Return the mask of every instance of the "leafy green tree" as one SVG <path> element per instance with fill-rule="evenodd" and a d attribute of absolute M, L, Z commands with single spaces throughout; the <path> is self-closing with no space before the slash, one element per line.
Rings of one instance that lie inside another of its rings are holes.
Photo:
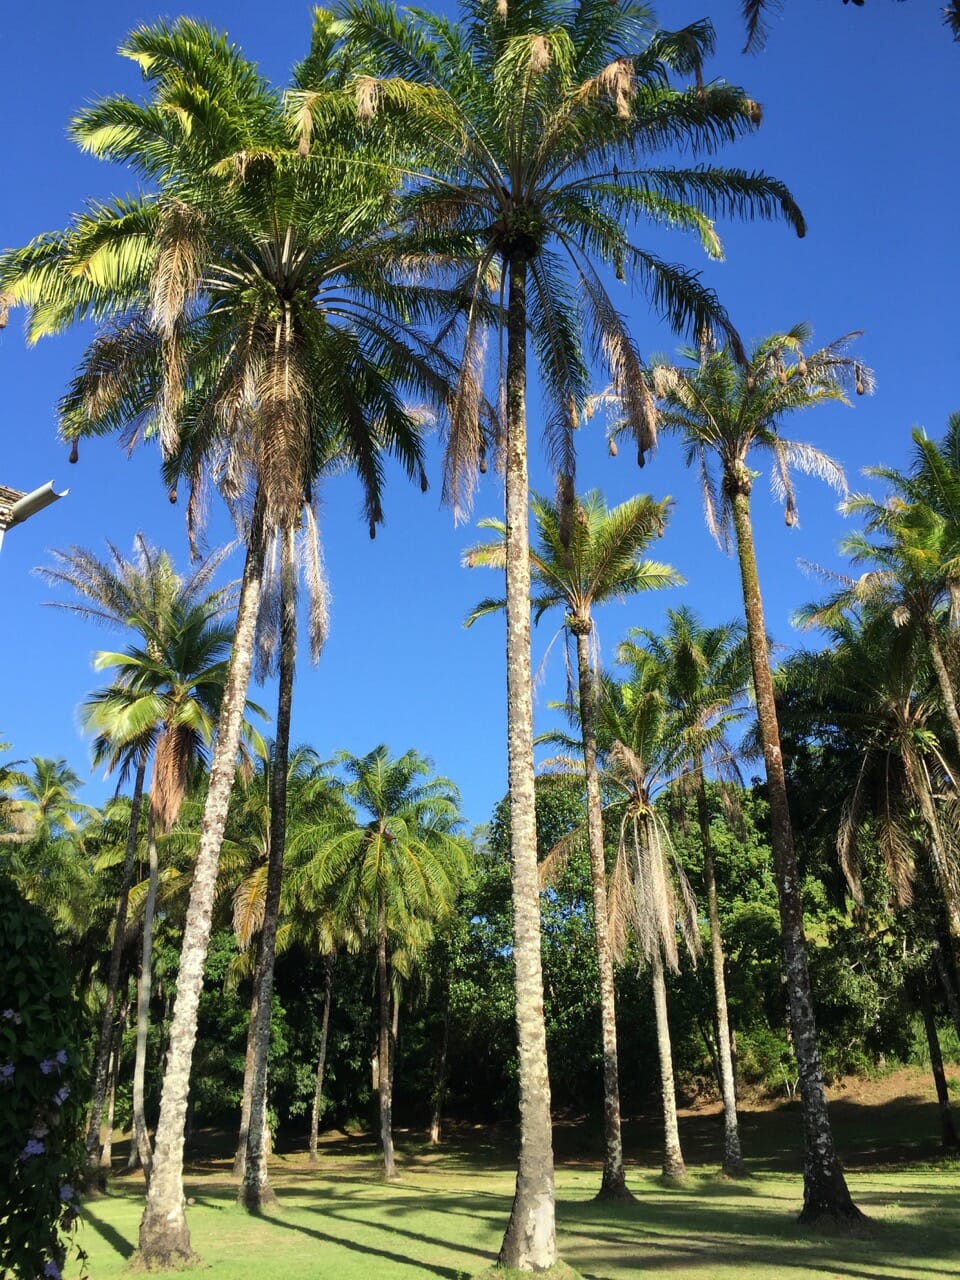
<path fill-rule="evenodd" d="M 530 550 L 534 621 L 558 605 L 565 611 L 564 627 L 575 640 L 578 681 L 578 702 L 587 797 L 587 820 L 592 886 L 594 929 L 599 968 L 604 1071 L 603 1076 L 605 1152 L 600 1198 L 631 1199 L 626 1186 L 622 1150 L 613 958 L 609 938 L 603 823 L 597 753 L 596 722 L 596 674 L 590 648 L 596 646 L 592 609 L 612 599 L 624 601 L 629 595 L 679 582 L 678 576 L 666 566 L 640 557 L 653 537 L 662 533 L 668 504 L 640 496 L 609 510 L 600 494 L 593 490 L 582 499 L 574 499 L 572 513 L 535 494 L 531 500 L 537 531 L 537 544 Z M 464 554 L 465 565 L 505 568 L 507 531 L 502 520 L 483 520 L 479 527 L 493 530 L 497 540 L 470 548 Z M 505 608 L 502 600 L 484 600 L 470 616 L 468 623 L 482 614 Z M 570 525 L 565 539 L 562 527 L 565 516 Z"/>
<path fill-rule="evenodd" d="M 709 922 L 717 1029 L 717 1047 L 724 1112 L 724 1142 L 723 1171 L 729 1177 L 742 1177 L 746 1172 L 741 1153 L 728 1019 L 723 947 L 707 792 L 706 766 L 737 780 L 734 748 L 729 733 L 746 713 L 746 693 L 750 678 L 749 661 L 742 624 L 732 623 L 708 628 L 687 608 L 667 611 L 667 628 L 662 634 L 635 628 L 619 652 L 620 661 L 627 662 L 639 651 L 662 669 L 666 702 L 675 729 L 683 736 L 686 759 L 680 783 L 694 790 L 703 856 L 703 876 Z"/>
<path fill-rule="evenodd" d="M 476 255 L 471 281 L 477 302 L 468 327 L 450 433 L 446 493 L 456 510 L 467 501 L 486 448 L 475 410 L 481 385 L 482 303 L 497 278 L 503 295 L 503 450 L 506 528 L 508 768 L 512 810 L 513 919 L 520 1077 L 521 1146 L 515 1201 L 500 1256 L 502 1265 L 543 1270 L 556 1260 L 550 1094 L 543 1023 L 536 855 L 529 605 L 528 456 L 526 422 L 529 339 L 546 394 L 548 442 L 554 466 L 568 492 L 574 484 L 573 429 L 581 419 L 591 374 L 584 351 L 600 352 L 624 404 L 641 456 L 654 442 L 652 408 L 637 350 L 597 270 L 598 262 L 635 281 L 676 328 L 695 332 L 708 323 L 730 332 L 724 311 L 692 272 L 667 264 L 631 238 L 631 228 L 648 222 L 692 231 L 711 255 L 721 252 L 710 215 L 785 217 L 802 234 L 802 217 L 782 183 L 741 170 L 657 165 L 650 157 L 673 146 L 697 158 L 753 129 L 759 109 L 740 89 L 702 79 L 702 63 L 713 47 L 713 29 L 704 21 L 676 33 L 652 32 L 649 10 L 636 3 L 611 5 L 605 0 L 507 5 L 500 0 L 465 0 L 460 24 L 422 11 L 401 18 L 393 8 L 368 0 L 347 7 L 347 31 L 371 60 L 344 95 L 341 112 L 381 126 L 377 135 L 384 146 L 394 142 L 409 180 L 393 208 L 397 225 L 426 233 L 438 251 L 472 246 Z M 323 119 L 330 102 L 316 103 L 308 93 L 291 104 L 308 121 Z M 696 85 L 678 90 L 669 82 L 672 73 L 695 76 Z"/>
<path fill-rule="evenodd" d="M 729 545 L 732 524 L 740 571 L 753 681 L 770 806 L 772 847 L 780 908 L 785 977 L 790 1004 L 790 1024 L 799 1067 L 804 1135 L 804 1204 L 800 1221 L 810 1223 L 824 1216 L 853 1221 L 862 1216 L 850 1197 L 835 1148 L 826 1102 L 804 934 L 803 907 L 789 809 L 750 512 L 750 500 L 755 474 L 748 462 L 760 450 L 770 455 L 774 490 L 783 499 L 788 526 L 796 522 L 796 502 L 790 469 L 813 473 L 843 488 L 843 470 L 821 451 L 781 436 L 780 423 L 788 415 L 824 402 L 845 400 L 844 385 L 853 382 L 859 394 L 869 389 L 872 375 L 861 363 L 845 354 L 846 338 L 805 356 L 802 350 L 810 331 L 800 325 L 757 343 L 744 363 L 729 346 L 713 350 L 708 342 L 686 353 L 688 363 L 680 366 L 656 360 L 650 370 L 651 386 L 658 399 L 661 426 L 680 438 L 687 462 L 699 471 L 709 525 L 722 545 Z"/>
<path fill-rule="evenodd" d="M 332 890 L 332 914 L 351 927 L 360 915 L 376 948 L 379 1025 L 377 1068 L 381 1139 L 386 1177 L 396 1178 L 392 1131 L 391 1032 L 391 970 L 401 972 L 432 935 L 434 924 L 452 911 L 466 868 L 466 843 L 457 832 L 459 796 L 448 779 L 430 776 L 430 763 L 412 751 L 393 759 L 383 744 L 362 758 L 344 753 L 337 759 L 345 774 L 344 794 L 360 811 L 346 820 L 331 821 L 315 834 L 314 857 L 302 873 L 319 891 Z"/>

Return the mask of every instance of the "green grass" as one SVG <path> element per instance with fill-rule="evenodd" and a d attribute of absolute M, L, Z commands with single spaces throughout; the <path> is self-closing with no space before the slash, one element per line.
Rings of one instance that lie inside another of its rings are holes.
<path fill-rule="evenodd" d="M 936 1157 L 934 1109 L 918 1097 L 868 1107 L 852 1102 L 833 1105 L 853 1196 L 872 1222 L 856 1234 L 802 1230 L 796 1223 L 802 1187 L 795 1166 L 797 1116 L 794 1108 L 745 1115 L 745 1147 L 754 1154 L 751 1180 L 737 1184 L 717 1177 L 714 1156 L 720 1129 L 713 1118 L 688 1117 L 683 1131 L 692 1171 L 686 1188 L 666 1189 L 656 1177 L 655 1146 L 636 1151 L 644 1127 L 627 1127 L 632 1153 L 629 1182 L 638 1199 L 633 1206 L 594 1203 L 599 1177 L 594 1154 L 582 1150 L 583 1129 L 574 1125 L 558 1130 L 558 1226 L 561 1255 L 588 1280 L 631 1280 L 653 1270 L 676 1280 L 873 1280 L 937 1280 L 960 1276 L 960 1163 Z M 401 1143 L 401 1181 L 385 1185 L 370 1141 L 342 1137 L 326 1142 L 321 1160 L 312 1167 L 300 1151 L 277 1158 L 270 1172 L 283 1212 L 257 1219 L 237 1207 L 223 1157 L 209 1154 L 188 1169 L 189 1221 L 194 1248 L 203 1259 L 195 1273 L 211 1280 L 399 1280 L 475 1277 L 495 1261 L 514 1193 L 509 1142 L 485 1132 L 463 1134 L 437 1153 L 416 1142 Z M 115 1178 L 109 1194 L 86 1205 L 79 1243 L 88 1251 L 90 1280 L 123 1276 L 135 1246 L 142 1203 L 142 1180 Z"/>

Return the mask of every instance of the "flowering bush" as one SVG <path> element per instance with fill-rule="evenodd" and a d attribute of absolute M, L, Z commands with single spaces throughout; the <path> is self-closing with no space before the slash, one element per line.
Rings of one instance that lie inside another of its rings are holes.
<path fill-rule="evenodd" d="M 83 1170 L 83 1129 L 86 1098 L 80 1059 L 80 1020 L 68 957 L 58 943 L 51 924 L 40 911 L 22 899 L 12 881 L 0 875 L 0 1280 L 58 1280 L 79 1212 L 75 1190 Z"/>

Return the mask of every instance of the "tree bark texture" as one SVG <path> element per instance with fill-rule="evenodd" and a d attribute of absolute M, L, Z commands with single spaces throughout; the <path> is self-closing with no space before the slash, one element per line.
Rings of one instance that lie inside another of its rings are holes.
<path fill-rule="evenodd" d="M 334 951 L 325 957 L 324 1006 L 321 1028 L 321 1035 L 316 1074 L 314 1097 L 311 1113 L 311 1121 L 309 1145 L 309 1160 L 315 1163 L 317 1156 L 319 1122 L 322 1108 L 324 1075 L 328 1046 L 334 970 L 336 961 L 336 955 Z"/>
<path fill-rule="evenodd" d="M 450 984 L 448 975 L 446 990 L 441 1046 L 434 1089 L 433 1104 L 429 1134 L 430 1145 L 436 1146 L 440 1143 L 443 1107 L 445 1099 L 450 1022 L 451 1018 L 450 1005 Z"/>
<path fill-rule="evenodd" d="M 109 1064 L 105 1124 L 105 1133 L 99 1156 L 99 1166 L 108 1175 L 112 1167 L 112 1151 L 115 1116 L 116 1091 L 121 1043 L 119 1027 L 115 1031 Z"/>
<path fill-rule="evenodd" d="M 775 880 L 778 895 L 783 961 L 792 1035 L 798 1065 L 804 1137 L 804 1199 L 800 1223 L 813 1223 L 825 1216 L 850 1223 L 864 1218 L 852 1201 L 835 1148 L 824 1086 L 805 942 L 800 877 L 793 842 L 786 783 L 749 508 L 750 479 L 744 464 L 741 474 L 725 476 L 725 489 L 731 503 L 740 571 L 759 727 L 766 771 Z"/>
<path fill-rule="evenodd" d="M 728 1009 L 725 984 L 724 957 L 706 790 L 702 759 L 697 764 L 697 805 L 704 864 L 704 882 L 707 900 L 717 1026 L 717 1050 L 724 1118 L 723 1174 L 736 1178 L 746 1176 L 740 1143 L 735 1086 L 730 1041 Z"/>
<path fill-rule="evenodd" d="M 235 637 L 229 663 L 187 916 L 184 929 L 168 1055 L 155 1142 L 153 1173 L 139 1234 L 140 1258 L 145 1265 L 176 1266 L 194 1258 L 186 1219 L 183 1183 L 183 1150 L 191 1065 L 197 1030 L 197 1015 L 209 938 L 220 851 L 234 777 L 252 660 L 264 560 L 262 503 L 256 500 L 236 621 Z"/>
<path fill-rule="evenodd" d="M 118 900 L 107 980 L 105 999 L 93 1072 L 92 1102 L 86 1139 L 86 1151 L 89 1172 L 96 1182 L 96 1168 L 103 1163 L 99 1151 L 102 1112 L 107 1091 L 108 1072 L 114 1035 L 115 1013 L 127 922 L 129 892 L 133 882 L 147 756 L 142 752 L 137 763 L 120 890 Z"/>
<path fill-rule="evenodd" d="M 659 943 L 654 950 L 651 966 L 661 1084 L 662 1109 L 664 1126 L 664 1151 L 662 1173 L 665 1180 L 675 1183 L 682 1182 L 687 1174 L 680 1143 L 676 1106 L 676 1099 L 666 989 Z"/>
<path fill-rule="evenodd" d="M 382 890 L 378 910 L 377 943 L 377 980 L 379 1004 L 379 1021 L 377 1081 L 381 1143 L 384 1163 L 384 1175 L 390 1181 L 397 1177 L 394 1154 L 392 1128 L 392 1085 L 390 1031 L 390 997 L 386 926 L 386 906 Z"/>
<path fill-rule="evenodd" d="M 526 427 L 526 259 L 519 253 L 510 258 L 507 333 L 507 404 L 505 471 L 508 781 L 510 800 L 514 973 L 519 1066 L 521 1145 L 512 1212 L 498 1258 L 501 1266 L 544 1271 L 556 1262 L 555 1195 L 550 1096 L 544 1016 L 535 809 L 530 618 L 529 496 Z"/>
<path fill-rule="evenodd" d="M 151 802 L 148 820 L 147 844 L 148 848 L 148 889 L 144 911 L 140 973 L 137 986 L 137 1013 L 135 1059 L 133 1086 L 133 1134 L 148 1187 L 150 1181 L 152 1162 L 152 1150 L 145 1116 L 144 1103 L 145 1074 L 152 980 L 152 957 L 153 927 L 159 876 L 159 869 L 155 818 Z"/>
<path fill-rule="evenodd" d="M 264 1138 L 267 1112 L 267 1083 L 275 957 L 286 843 L 286 812 L 289 745 L 297 641 L 294 544 L 294 530 L 284 530 L 281 569 L 281 602 L 278 701 L 273 766 L 270 782 L 270 816 L 267 879 L 257 978 L 257 1009 L 253 1043 L 253 1066 L 246 1164 L 238 1198 L 250 1212 L 259 1212 L 278 1204 L 269 1182 L 267 1151 Z"/>
<path fill-rule="evenodd" d="M 958 751 L 960 751 L 960 720 L 952 683 L 940 643 L 935 619 L 929 616 L 921 618 L 921 625 L 928 647 L 943 700 L 944 710 L 951 728 Z"/>
<path fill-rule="evenodd" d="M 589 645 L 592 626 L 589 618 L 573 620 L 571 627 L 575 634 L 578 671 L 578 689 L 587 799 L 587 821 L 596 951 L 598 960 L 603 1066 L 604 1164 L 598 1199 L 630 1200 L 634 1198 L 626 1186 L 622 1144 L 614 972 L 610 941 L 603 825 L 596 742 L 596 679 L 590 663 Z"/>
<path fill-rule="evenodd" d="M 960 1002 L 954 982 L 940 943 L 936 943 L 933 948 L 933 960 L 943 990 L 949 1013 L 958 1037 L 960 1039 Z"/>

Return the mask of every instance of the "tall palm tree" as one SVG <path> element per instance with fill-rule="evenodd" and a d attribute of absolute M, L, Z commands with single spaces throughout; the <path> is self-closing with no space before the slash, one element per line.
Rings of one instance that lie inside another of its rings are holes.
<path fill-rule="evenodd" d="M 806 356 L 802 350 L 810 330 L 800 325 L 757 343 L 743 363 L 729 346 L 713 350 L 707 342 L 686 354 L 690 363 L 678 367 L 658 360 L 649 371 L 663 428 L 680 437 L 688 465 L 696 465 L 701 481 L 708 523 L 721 545 L 729 545 L 732 522 L 741 579 L 753 681 L 770 804 L 772 849 L 779 904 L 783 957 L 793 1039 L 800 1079 L 804 1137 L 804 1201 L 800 1222 L 812 1222 L 824 1216 L 853 1221 L 862 1216 L 851 1199 L 835 1148 L 826 1101 L 804 934 L 800 878 L 795 854 L 750 512 L 750 499 L 755 475 L 748 463 L 760 450 L 770 455 L 774 490 L 784 502 L 787 525 L 796 523 L 796 502 L 790 468 L 815 474 L 843 488 L 843 472 L 836 462 L 811 446 L 786 439 L 778 430 L 784 417 L 828 401 L 845 401 L 844 386 L 854 383 L 859 394 L 871 388 L 871 374 L 859 361 L 844 354 L 848 339 L 841 339 Z"/>
<path fill-rule="evenodd" d="M 735 751 L 727 733 L 746 713 L 746 692 L 750 678 L 749 657 L 742 624 L 736 622 L 706 628 L 688 607 L 667 611 L 667 629 L 662 633 L 634 628 L 618 653 L 619 661 L 628 663 L 641 651 L 662 668 L 666 703 L 685 744 L 687 778 L 695 793 L 703 859 L 703 874 L 710 933 L 724 1125 L 723 1172 L 729 1177 L 743 1177 L 746 1172 L 741 1152 L 724 970 L 724 956 L 710 825 L 705 771 L 708 764 L 728 775 L 735 770 Z"/>
<path fill-rule="evenodd" d="M 658 503 L 647 497 L 638 497 L 610 510 L 599 493 L 594 490 L 574 502 L 566 544 L 561 529 L 564 515 L 559 506 L 535 494 L 531 500 L 538 540 L 531 550 L 534 619 L 538 621 L 550 608 L 564 608 L 566 631 L 575 638 L 578 682 L 578 702 L 587 798 L 587 820 L 595 935 L 599 966 L 602 1039 L 605 1157 L 599 1198 L 632 1199 L 626 1186 L 622 1149 L 613 960 L 609 937 L 603 823 L 597 754 L 596 715 L 596 670 L 591 651 L 596 645 L 592 609 L 612 599 L 623 600 L 631 594 L 679 582 L 678 576 L 666 566 L 640 558 L 643 550 L 663 530 L 668 501 Z M 500 520 L 483 520 L 479 527 L 494 530 L 496 540 L 467 549 L 462 560 L 467 567 L 486 566 L 503 570 L 506 558 L 506 526 Z M 486 600 L 468 617 L 468 625 L 481 615 L 505 607 L 503 600 Z"/>
<path fill-rule="evenodd" d="M 519 1051 L 521 1142 L 516 1194 L 500 1257 L 502 1265 L 543 1269 L 556 1260 L 550 1095 L 543 1021 L 535 825 L 529 605 L 528 459 L 526 418 L 529 338 L 547 397 L 547 434 L 552 460 L 566 487 L 574 485 L 573 429 L 583 412 L 590 375 L 584 349 L 598 351 L 623 398 L 641 457 L 653 442 L 652 413 L 637 349 L 596 268 L 599 262 L 637 283 L 676 328 L 695 332 L 708 323 L 730 331 L 719 301 L 691 272 L 669 265 L 630 238 L 630 228 L 650 222 L 691 230 L 711 254 L 720 253 L 711 213 L 786 218 L 802 234 L 802 217 L 782 183 L 736 169 L 659 166 L 654 153 L 676 146 L 699 157 L 753 129 L 759 109 L 740 88 L 702 81 L 702 62 L 713 46 L 713 29 L 704 21 L 676 33 L 652 32 L 649 11 L 640 4 L 587 0 L 506 4 L 501 0 L 463 0 L 461 23 L 423 12 L 403 16 L 375 0 L 358 0 L 346 8 L 346 29 L 369 59 L 343 99 L 342 111 L 367 122 L 385 147 L 395 141 L 408 181 L 393 210 L 398 226 L 427 233 L 437 248 L 475 249 L 472 283 L 478 305 L 498 278 L 502 292 L 502 453 L 505 484 L 508 738 L 516 1014 Z M 458 511 L 469 497 L 486 448 L 473 411 L 482 375 L 482 316 L 476 308 L 468 325 L 458 398 L 454 403 L 447 461 L 447 497 Z M 292 103 L 303 121 L 324 120 L 330 100 L 316 105 L 308 92 Z M 690 89 L 674 89 L 671 73 L 695 77 Z"/>
<path fill-rule="evenodd" d="M 882 502 L 866 494 L 851 495 L 841 506 L 845 513 L 861 515 L 865 529 L 843 539 L 840 549 L 856 564 L 872 566 L 857 579 L 844 583 L 828 600 L 800 615 L 803 626 L 832 622 L 851 604 L 884 605 L 898 625 L 915 625 L 923 636 L 939 685 L 943 705 L 958 752 L 960 748 L 960 720 L 954 684 L 940 631 L 941 616 L 947 613 L 952 634 L 960 623 L 960 414 L 954 414 L 943 441 L 933 442 L 918 430 L 913 430 L 914 458 L 909 474 L 887 467 L 865 468 L 865 474 L 885 480 L 890 490 Z"/>
<path fill-rule="evenodd" d="M 231 622 L 221 619 L 223 591 L 217 591 L 207 598 L 186 597 L 177 589 L 156 631 L 142 624 L 142 643 L 120 652 L 99 652 L 94 666 L 113 672 L 113 683 L 84 702 L 81 715 L 86 728 L 98 734 L 94 756 L 110 764 L 153 757 L 148 803 L 147 838 L 149 872 L 142 927 L 142 952 L 137 997 L 137 1038 L 134 1083 L 134 1133 L 147 1182 L 151 1177 L 152 1155 L 143 1106 L 147 1037 L 152 976 L 153 921 L 159 883 L 158 838 L 167 834 L 177 820 L 191 775 L 206 762 L 207 749 L 212 741 L 226 673 L 226 658 L 234 636 Z"/>
<path fill-rule="evenodd" d="M 236 628 L 184 938 L 151 1185 L 140 1234 L 143 1257 L 161 1263 L 191 1256 L 182 1185 L 183 1134 L 198 1005 L 222 841 L 251 660 L 267 539 L 292 528 L 310 497 L 318 460 L 327 460 L 333 438 L 360 479 L 371 534 L 383 518 L 384 455 L 393 455 L 424 486 L 420 417 L 405 410 L 403 394 L 443 400 L 449 366 L 411 326 L 445 306 L 446 294 L 397 279 L 406 258 L 386 261 L 379 234 L 393 179 L 356 130 L 328 146 L 325 160 L 292 153 L 280 97 L 226 39 L 199 23 L 185 19 L 132 32 L 122 51 L 143 69 L 150 91 L 145 104 L 111 97 L 82 112 L 72 127 L 79 144 L 103 158 L 127 164 L 151 184 L 156 193 L 92 207 L 69 228 L 2 257 L 0 277 L 15 301 L 31 307 L 30 336 L 57 331 L 88 313 L 105 321 L 62 405 L 62 428 L 69 437 L 120 429 L 132 443 L 149 427 L 160 440 L 170 483 L 186 476 L 190 485 L 189 522 L 195 524 L 203 478 L 212 470 L 235 505 L 246 499 L 247 553 Z M 329 15 L 320 13 L 307 69 L 314 79 L 335 84 L 345 73 Z"/>
<path fill-rule="evenodd" d="M 447 779 L 430 775 L 431 763 L 412 750 L 394 759 L 382 744 L 362 758 L 343 753 L 337 758 L 346 778 L 342 791 L 359 812 L 346 820 L 329 822 L 326 832 L 316 832 L 313 859 L 301 870 L 301 879 L 330 894 L 333 916 L 351 923 L 359 916 L 366 921 L 367 933 L 375 945 L 379 1017 L 377 1068 L 381 1140 L 386 1178 L 396 1177 L 392 1130 L 391 972 L 402 966 L 405 954 L 421 950 L 432 934 L 434 923 L 450 913 L 466 871 L 467 843 L 456 831 L 460 823 L 458 792 Z"/>
<path fill-rule="evenodd" d="M 175 613 L 184 614 L 204 600 L 208 618 L 230 607 L 233 587 L 214 589 L 211 582 L 227 554 L 226 548 L 204 558 L 186 578 L 178 574 L 167 552 L 152 547 L 140 532 L 135 536 L 133 557 L 127 558 L 111 543 L 107 560 L 79 546 L 52 552 L 54 564 L 37 569 L 41 577 L 49 584 L 70 589 L 75 600 L 50 603 L 105 626 L 136 632 L 145 648 L 158 655 L 167 649 L 169 632 Z M 93 1072 L 92 1101 L 86 1141 L 89 1172 L 94 1175 L 99 1166 L 100 1123 L 107 1090 L 109 1062 L 127 916 L 129 892 L 133 882 L 142 799 L 148 752 L 134 749 L 117 755 L 122 780 L 132 764 L 134 779 L 124 863 L 120 884 L 103 1009 Z"/>

